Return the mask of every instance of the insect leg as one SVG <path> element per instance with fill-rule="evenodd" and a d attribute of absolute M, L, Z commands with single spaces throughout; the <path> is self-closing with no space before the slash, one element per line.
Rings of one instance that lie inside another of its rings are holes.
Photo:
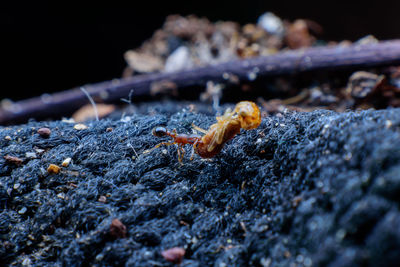
<path fill-rule="evenodd" d="M 196 148 L 198 144 L 198 140 L 197 139 L 193 145 L 191 154 L 190 159 L 191 160 L 195 159 L 194 158 L 194 153 Z"/>
<path fill-rule="evenodd" d="M 174 141 L 169 141 L 171 142 L 162 142 L 158 144 L 154 147 L 150 149 L 144 151 L 143 153 L 146 154 L 151 152 L 159 147 L 163 145 L 170 146 L 168 145 L 173 145 L 174 143 Z"/>
<path fill-rule="evenodd" d="M 182 158 L 182 160 L 185 154 L 184 146 L 182 144 L 180 147 Z"/>
<path fill-rule="evenodd" d="M 183 146 L 182 144 L 178 144 L 177 155 L 178 153 L 178 160 L 181 164 L 182 162 L 184 151 Z"/>
<path fill-rule="evenodd" d="M 208 133 L 207 132 L 207 130 L 205 130 L 199 127 L 192 123 L 192 125 L 193 129 L 194 129 L 204 134 Z"/>

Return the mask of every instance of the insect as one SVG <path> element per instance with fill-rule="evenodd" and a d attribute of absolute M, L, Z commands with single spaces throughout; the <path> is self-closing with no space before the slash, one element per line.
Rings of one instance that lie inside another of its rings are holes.
<path fill-rule="evenodd" d="M 168 136 L 172 138 L 173 140 L 169 142 L 163 142 L 158 144 L 152 149 L 146 151 L 147 153 L 163 145 L 170 145 L 174 144 L 178 145 L 178 159 L 181 163 L 185 152 L 183 146 L 189 144 L 193 146 L 193 150 L 191 160 L 193 157 L 193 152 L 195 152 L 203 158 L 211 158 L 220 152 L 227 141 L 231 140 L 234 136 L 240 132 L 240 129 L 250 130 L 258 127 L 261 122 L 261 114 L 259 108 L 254 102 L 246 101 L 241 101 L 236 105 L 234 110 L 227 109 L 223 115 L 216 117 L 217 122 L 209 127 L 208 131 L 193 125 L 194 129 L 204 134 L 204 136 L 193 134 L 178 134 L 175 129 L 171 132 L 164 127 L 160 126 L 154 128 L 152 132 L 154 136 L 161 137 Z"/>

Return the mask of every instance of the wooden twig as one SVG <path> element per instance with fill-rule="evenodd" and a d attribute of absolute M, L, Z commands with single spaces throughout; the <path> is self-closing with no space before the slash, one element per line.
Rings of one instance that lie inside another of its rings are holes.
<path fill-rule="evenodd" d="M 285 74 L 295 74 L 318 70 L 324 70 L 328 71 L 342 69 L 351 69 L 400 64 L 400 39 L 369 44 L 344 46 L 327 46 L 281 52 L 274 55 L 234 61 L 172 73 L 160 73 L 136 76 L 126 79 L 120 79 L 84 86 L 88 93 L 95 99 L 101 98 L 104 102 L 115 102 L 126 97 L 133 90 L 133 100 L 137 97 L 150 95 L 150 88 L 155 84 L 167 81 L 175 84 L 179 88 L 197 85 L 204 86 L 208 80 L 224 84 L 230 75 L 234 75 L 241 81 L 250 81 L 262 76 L 275 76 Z M 37 119 L 58 116 L 72 112 L 87 102 L 87 96 L 78 88 L 20 101 L 0 110 L 0 124 L 5 124 L 25 121 L 31 117 Z"/>

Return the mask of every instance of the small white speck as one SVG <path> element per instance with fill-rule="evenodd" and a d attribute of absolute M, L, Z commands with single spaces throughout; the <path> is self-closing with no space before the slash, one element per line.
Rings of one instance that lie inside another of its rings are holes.
<path fill-rule="evenodd" d="M 18 212 L 20 215 L 21 213 L 21 215 L 26 213 L 27 209 L 26 207 L 22 207 Z"/>
<path fill-rule="evenodd" d="M 257 77 L 256 73 L 253 72 L 249 72 L 251 73 L 248 73 L 248 78 L 250 81 L 254 81 Z"/>
<path fill-rule="evenodd" d="M 35 157 L 36 159 L 36 153 L 32 152 L 26 152 L 25 155 L 25 157 L 34 159 Z"/>
<path fill-rule="evenodd" d="M 74 128 L 76 130 L 84 130 L 88 128 L 89 127 L 84 124 L 79 123 L 79 124 L 74 125 L 73 129 Z"/>
<path fill-rule="evenodd" d="M 303 266 L 310 267 L 312 266 L 312 260 L 310 258 L 306 257 L 304 260 L 303 264 L 305 265 Z"/>
<path fill-rule="evenodd" d="M 388 128 L 392 127 L 393 123 L 391 122 L 393 121 L 387 120 L 385 122 L 385 127 Z"/>
<path fill-rule="evenodd" d="M 261 258 L 260 262 L 261 266 L 265 267 L 269 267 L 271 264 L 271 259 L 269 258 Z"/>
<path fill-rule="evenodd" d="M 296 261 L 300 263 L 302 263 L 304 260 L 304 256 L 300 254 L 301 255 L 296 256 Z"/>
<path fill-rule="evenodd" d="M 343 229 L 339 229 L 336 233 L 336 239 L 341 240 L 346 236 L 346 231 Z"/>
<path fill-rule="evenodd" d="M 25 266 L 31 266 L 32 262 L 30 258 L 26 257 L 28 258 L 26 258 L 22 261 L 22 265 Z"/>
<path fill-rule="evenodd" d="M 62 166 L 65 167 L 69 166 L 70 163 L 72 159 L 69 157 L 67 158 L 62 162 Z"/>

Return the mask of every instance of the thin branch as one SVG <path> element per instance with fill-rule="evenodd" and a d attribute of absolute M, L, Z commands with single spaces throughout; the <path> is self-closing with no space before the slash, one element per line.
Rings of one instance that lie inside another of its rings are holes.
<path fill-rule="evenodd" d="M 132 97 L 150 96 L 150 88 L 157 83 L 167 81 L 176 84 L 177 88 L 184 88 L 190 86 L 205 86 L 208 80 L 218 83 L 225 83 L 230 75 L 234 75 L 241 81 L 251 81 L 261 76 L 276 76 L 284 74 L 297 74 L 319 70 L 331 71 L 341 69 L 351 69 L 400 64 L 400 40 L 393 40 L 370 44 L 343 46 L 327 46 L 281 52 L 273 55 L 233 61 L 219 64 L 172 73 L 160 73 L 136 76 L 126 79 L 120 79 L 84 86 L 89 94 L 95 99 L 101 99 L 105 102 L 116 102 L 125 97 L 134 89 Z M 38 119 L 70 113 L 87 102 L 85 94 L 77 88 L 52 94 L 45 97 L 37 97 L 17 102 L 6 109 L 0 109 L 0 124 L 5 124 L 25 121 L 32 117 Z"/>

